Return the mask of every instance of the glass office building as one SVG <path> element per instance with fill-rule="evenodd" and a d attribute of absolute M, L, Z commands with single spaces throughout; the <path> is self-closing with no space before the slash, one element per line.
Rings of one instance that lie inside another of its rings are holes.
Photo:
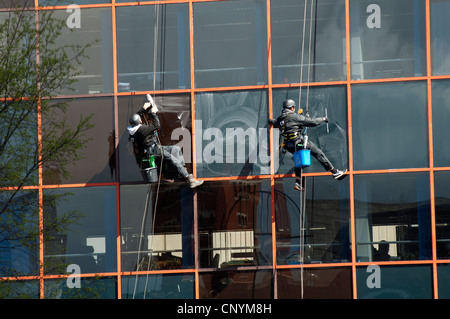
<path fill-rule="evenodd" d="M 58 17 L 69 20 L 61 40 L 83 45 L 97 39 L 83 62 L 74 93 L 61 88 L 57 99 L 71 99 L 67 114 L 74 119 L 93 113 L 92 139 L 83 150 L 84 158 L 70 165 L 71 177 L 39 178 L 38 184 L 22 194 L 37 198 L 41 212 L 34 223 L 45 231 L 46 219 L 74 210 L 81 211 L 83 218 L 53 236 L 53 242 L 38 240 L 33 251 L 8 242 L 0 256 L 0 263 L 19 270 L 20 276 L 2 283 L 10 287 L 9 299 L 26 292 L 34 298 L 206 299 L 229 298 L 256 299 L 331 298 L 359 299 L 372 298 L 450 298 L 450 139 L 446 127 L 450 112 L 450 0 L 168 0 L 164 1 L 74 0 L 56 4 L 51 0 L 37 0 L 29 10 L 53 10 Z M 206 183 L 193 190 L 182 180 L 163 176 L 161 183 L 145 184 L 134 160 L 126 129 L 130 115 L 142 106 L 146 93 L 155 96 L 162 125 L 161 144 L 181 146 L 188 171 Z M 293 187 L 295 179 L 292 154 L 280 151 L 280 133 L 267 122 L 280 114 L 283 99 L 292 98 L 314 117 L 328 116 L 330 122 L 308 130 L 308 134 L 338 169 L 348 168 L 347 178 L 336 182 L 313 157 L 311 166 L 305 169 L 306 188 L 304 200 Z M 45 266 L 54 260 L 72 266 L 62 272 Z M 80 273 L 80 285 L 70 285 L 76 270 Z M 47 201 L 52 195 L 67 194 L 62 201 Z M 1 7 L 0 17 L 10 9 Z M 79 25 L 69 23 L 79 17 Z"/>

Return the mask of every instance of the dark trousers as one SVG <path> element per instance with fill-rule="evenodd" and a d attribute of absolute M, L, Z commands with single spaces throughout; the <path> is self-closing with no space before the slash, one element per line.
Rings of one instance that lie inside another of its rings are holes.
<path fill-rule="evenodd" d="M 185 163 L 183 155 L 180 147 L 176 145 L 172 146 L 161 146 L 163 156 L 163 160 L 167 160 L 171 162 L 177 169 L 179 175 L 183 177 L 187 177 L 188 173 L 185 167 Z"/>
<path fill-rule="evenodd" d="M 332 164 L 323 152 L 319 147 L 309 140 L 308 141 L 307 148 L 311 150 L 311 155 L 315 157 L 327 172 L 334 168 Z M 286 145 L 286 150 L 293 154 L 296 150 L 296 147 L 304 147 L 298 145 L 302 143 L 301 139 L 294 142 L 288 142 Z M 295 174 L 297 177 L 301 177 L 301 169 L 299 168 L 295 168 Z"/>

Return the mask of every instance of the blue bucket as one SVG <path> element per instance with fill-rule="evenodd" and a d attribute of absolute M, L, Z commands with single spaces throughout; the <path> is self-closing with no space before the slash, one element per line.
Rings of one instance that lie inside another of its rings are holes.
<path fill-rule="evenodd" d="M 311 161 L 310 150 L 306 149 L 301 149 L 293 153 L 295 166 L 297 168 L 302 168 L 307 167 L 311 165 Z"/>

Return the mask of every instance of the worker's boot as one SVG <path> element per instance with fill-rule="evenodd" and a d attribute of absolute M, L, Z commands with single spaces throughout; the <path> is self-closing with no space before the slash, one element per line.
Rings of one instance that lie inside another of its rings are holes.
<path fill-rule="evenodd" d="M 303 186 L 302 186 L 300 181 L 296 181 L 294 185 L 294 189 L 299 191 L 303 191 L 305 190 Z"/>
<path fill-rule="evenodd" d="M 332 173 L 333 178 L 337 180 L 340 180 L 346 177 L 345 173 L 347 172 L 347 169 L 343 169 L 345 170 L 336 170 L 336 172 Z"/>
<path fill-rule="evenodd" d="M 186 179 L 189 184 L 190 188 L 194 188 L 203 184 L 204 181 L 202 180 L 198 180 L 194 178 L 192 174 L 189 174 Z"/>

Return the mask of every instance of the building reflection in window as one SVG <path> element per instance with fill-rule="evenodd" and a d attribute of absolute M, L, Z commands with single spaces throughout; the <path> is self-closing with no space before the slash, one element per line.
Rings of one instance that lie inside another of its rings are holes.
<path fill-rule="evenodd" d="M 270 183 L 267 179 L 263 181 L 230 181 L 206 183 L 198 190 L 199 253 L 200 268 L 223 268 L 243 266 L 271 265 L 272 261 L 271 214 L 271 194 Z"/>
<path fill-rule="evenodd" d="M 220 271 L 200 273 L 199 278 L 199 291 L 200 299 L 268 299 L 273 298 L 273 275 L 271 270 L 226 270 L 228 271 L 220 270 Z"/>
<path fill-rule="evenodd" d="M 158 190 L 157 184 L 137 185 L 127 185 L 121 186 L 121 216 L 122 270 L 127 271 L 140 270 L 144 271 L 149 270 L 192 268 L 194 264 L 193 243 L 193 192 L 186 183 L 172 182 L 174 183 L 163 182 Z M 146 215 L 144 219 L 147 195 L 149 196 Z"/>
<path fill-rule="evenodd" d="M 275 207 L 277 234 L 277 263 L 282 264 L 300 264 L 301 249 L 304 249 L 304 263 L 323 263 L 346 262 L 351 260 L 350 243 L 350 226 L 349 185 L 347 180 L 337 182 L 329 176 L 320 177 L 306 177 L 306 191 L 305 218 L 303 222 L 304 228 L 301 233 L 300 228 L 300 196 L 298 191 L 293 189 L 294 178 L 276 180 L 275 191 Z M 300 248 L 300 236 L 304 237 L 304 247 Z"/>
<path fill-rule="evenodd" d="M 355 183 L 355 216 L 357 257 L 358 261 L 383 261 L 431 259 L 431 229 L 430 206 L 430 189 L 428 173 L 404 173 L 402 174 L 388 174 L 358 175 L 354 177 Z M 389 244 L 389 251 L 382 254 L 380 250 L 386 249 L 386 244 Z"/>

